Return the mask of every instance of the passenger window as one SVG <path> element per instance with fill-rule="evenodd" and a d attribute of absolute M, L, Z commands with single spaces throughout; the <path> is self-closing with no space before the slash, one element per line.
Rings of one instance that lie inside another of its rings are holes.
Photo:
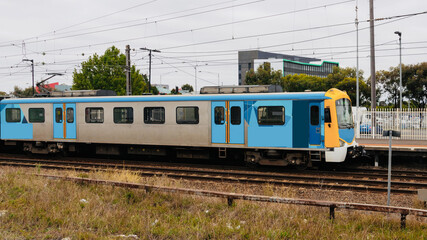
<path fill-rule="evenodd" d="M 258 124 L 261 125 L 284 125 L 285 123 L 285 108 L 282 106 L 262 106 L 258 107 Z"/>
<path fill-rule="evenodd" d="M 73 123 L 74 121 L 74 109 L 72 108 L 67 108 L 66 111 L 66 115 L 67 123 Z"/>
<path fill-rule="evenodd" d="M 6 122 L 21 122 L 21 112 L 20 108 L 7 108 L 6 111 Z"/>
<path fill-rule="evenodd" d="M 29 111 L 29 122 L 32 123 L 41 123 L 45 122 L 45 112 L 44 108 L 30 108 Z"/>
<path fill-rule="evenodd" d="M 144 123 L 149 124 L 164 124 L 165 122 L 165 108 L 163 107 L 145 107 L 144 110 Z"/>
<path fill-rule="evenodd" d="M 179 124 L 198 124 L 199 122 L 199 111 L 198 107 L 177 107 L 176 110 L 176 123 Z"/>
<path fill-rule="evenodd" d="M 325 119 L 325 123 L 331 123 L 331 119 L 330 108 L 326 108 L 324 109 Z"/>
<path fill-rule="evenodd" d="M 56 108 L 55 111 L 55 122 L 58 123 L 62 123 L 63 119 L 63 117 L 62 108 Z"/>
<path fill-rule="evenodd" d="M 315 126 L 319 125 L 319 107 L 317 106 L 311 106 L 310 111 L 310 119 L 311 125 L 317 125 Z"/>
<path fill-rule="evenodd" d="M 224 122 L 224 107 L 216 107 L 214 108 L 215 124 L 220 125 L 224 124 L 225 120 Z"/>
<path fill-rule="evenodd" d="M 114 121 L 114 123 L 125 123 L 129 124 L 133 123 L 133 108 L 129 107 L 118 107 L 113 109 Z"/>
<path fill-rule="evenodd" d="M 240 125 L 241 123 L 241 108 L 239 107 L 231 107 L 231 124 L 234 125 Z"/>
<path fill-rule="evenodd" d="M 104 121 L 104 112 L 103 108 L 86 108 L 85 111 L 85 117 L 86 123 L 103 123 Z"/>

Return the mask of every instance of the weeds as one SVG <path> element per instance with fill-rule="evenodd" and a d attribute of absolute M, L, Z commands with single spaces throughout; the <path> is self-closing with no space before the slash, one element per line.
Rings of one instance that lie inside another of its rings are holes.
<path fill-rule="evenodd" d="M 425 223 L 408 220 L 408 227 L 405 231 L 400 229 L 399 219 L 380 214 L 369 214 L 347 211 L 337 211 L 335 221 L 328 220 L 328 210 L 319 208 L 268 203 L 258 203 L 243 201 L 235 201 L 233 206 L 229 207 L 224 199 L 154 192 L 147 193 L 143 190 L 130 189 L 99 185 L 79 184 L 63 181 L 55 181 L 28 175 L 13 169 L 4 168 L 0 178 L 0 237 L 8 239 L 59 239 L 68 237 L 72 239 L 122 239 L 136 236 L 140 239 L 356 239 L 419 239 L 426 238 L 427 227 Z M 194 188 L 222 191 L 233 188 L 235 192 L 251 194 L 265 194 L 270 196 L 291 197 L 299 196 L 301 190 L 292 190 L 271 185 L 257 186 L 217 183 L 211 184 L 173 180 L 165 177 L 144 178 L 130 171 L 111 170 L 106 172 L 95 172 L 87 173 L 69 172 L 69 176 L 75 176 L 167 186 Z M 323 199 L 327 197 L 324 192 L 311 193 L 312 198 Z M 349 200 L 354 196 L 348 195 Z M 344 197 L 339 194 L 337 198 Z"/>

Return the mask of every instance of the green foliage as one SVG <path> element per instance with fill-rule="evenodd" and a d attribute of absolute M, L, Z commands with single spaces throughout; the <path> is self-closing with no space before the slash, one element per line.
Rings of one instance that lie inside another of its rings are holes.
<path fill-rule="evenodd" d="M 265 85 L 276 84 L 280 84 L 281 81 L 282 71 L 280 70 L 275 71 L 275 70 L 271 68 L 271 64 L 268 62 L 264 62 L 263 64 L 259 66 L 256 72 L 252 69 L 248 72 L 246 74 L 246 84 L 251 85 Z"/>
<path fill-rule="evenodd" d="M 95 54 L 86 61 L 81 64 L 81 70 L 79 71 L 75 70 L 73 74 L 73 90 L 93 90 L 97 89 L 106 90 L 114 90 L 119 95 L 126 95 L 126 78 L 125 74 L 126 56 L 120 53 L 120 50 L 113 46 L 111 48 L 107 49 L 103 55 L 99 56 Z M 134 65 L 130 67 L 131 69 L 132 95 L 140 95 L 148 91 L 147 77 L 139 72 Z"/>
<path fill-rule="evenodd" d="M 189 92 L 193 92 L 194 91 L 193 87 L 189 84 L 184 84 L 186 85 L 182 85 L 181 89 L 184 90 L 188 90 Z"/>
<path fill-rule="evenodd" d="M 402 80 L 403 92 L 402 92 L 404 99 L 406 98 L 410 100 L 413 107 L 420 108 L 424 108 L 427 103 L 427 62 L 411 65 L 402 65 Z M 395 66 L 397 67 L 392 67 L 387 70 L 378 71 L 376 74 L 379 85 L 382 90 L 388 97 L 386 101 L 386 105 L 393 107 L 399 107 L 399 98 L 400 70 L 399 66 Z"/>
<path fill-rule="evenodd" d="M 24 98 L 25 97 L 32 97 L 33 95 L 33 91 L 32 87 L 29 87 L 25 89 L 21 89 L 20 87 L 16 86 L 14 86 L 14 92 L 13 90 L 12 94 L 18 97 Z"/>

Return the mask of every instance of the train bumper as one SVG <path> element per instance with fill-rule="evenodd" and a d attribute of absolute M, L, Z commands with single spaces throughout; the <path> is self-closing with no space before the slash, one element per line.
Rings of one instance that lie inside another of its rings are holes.
<path fill-rule="evenodd" d="M 340 147 L 332 148 L 327 148 L 325 152 L 325 162 L 332 162 L 336 163 L 340 162 L 344 162 L 346 158 L 355 158 L 361 156 L 363 156 L 365 153 L 363 146 L 359 146 L 355 141 L 352 144 L 344 143 L 344 146 Z"/>

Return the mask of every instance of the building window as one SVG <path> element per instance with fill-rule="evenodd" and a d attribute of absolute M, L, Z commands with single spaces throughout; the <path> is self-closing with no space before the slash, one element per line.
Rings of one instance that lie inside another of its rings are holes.
<path fill-rule="evenodd" d="M 6 122 L 20 122 L 21 120 L 21 112 L 20 108 L 7 108 L 6 111 Z"/>
<path fill-rule="evenodd" d="M 74 123 L 74 109 L 72 108 L 67 108 L 66 111 L 66 117 L 67 123 Z"/>
<path fill-rule="evenodd" d="M 176 110 L 176 120 L 177 124 L 198 124 L 199 122 L 199 111 L 198 107 L 177 107 Z"/>
<path fill-rule="evenodd" d="M 122 124 L 129 124 L 133 123 L 133 108 L 129 107 L 117 107 L 113 109 L 113 119 L 114 123 Z"/>
<path fill-rule="evenodd" d="M 85 117 L 86 123 L 103 123 L 104 121 L 104 110 L 105 109 L 96 107 L 97 108 L 86 108 L 85 111 Z"/>
<path fill-rule="evenodd" d="M 239 107 L 231 107 L 230 112 L 231 112 L 230 115 L 231 120 L 230 121 L 232 125 L 240 125 L 241 123 L 241 108 Z"/>
<path fill-rule="evenodd" d="M 258 124 L 261 125 L 284 125 L 285 123 L 285 108 L 282 106 L 262 106 L 258 107 Z"/>
<path fill-rule="evenodd" d="M 30 108 L 29 111 L 29 122 L 32 123 L 41 123 L 45 122 L 45 112 L 44 108 Z"/>
<path fill-rule="evenodd" d="M 163 107 L 145 107 L 144 110 L 144 123 L 149 124 L 161 124 L 165 123 L 165 108 Z"/>

